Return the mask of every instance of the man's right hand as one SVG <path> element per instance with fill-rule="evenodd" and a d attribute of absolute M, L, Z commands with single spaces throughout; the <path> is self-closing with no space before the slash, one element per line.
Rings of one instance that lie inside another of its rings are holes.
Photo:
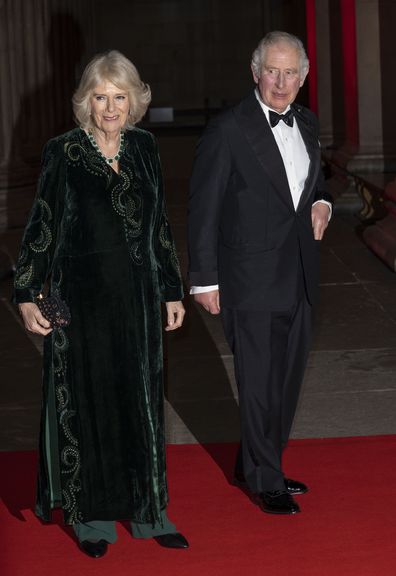
<path fill-rule="evenodd" d="M 203 306 L 203 308 L 212 314 L 216 315 L 220 313 L 220 305 L 219 290 L 214 290 L 207 292 L 194 294 L 194 300 L 198 303 Z"/>

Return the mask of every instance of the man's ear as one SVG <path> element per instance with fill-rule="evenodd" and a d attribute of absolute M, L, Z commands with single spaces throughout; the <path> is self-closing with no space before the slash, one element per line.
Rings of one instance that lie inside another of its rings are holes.
<path fill-rule="evenodd" d="M 252 65 L 251 64 L 251 69 L 253 77 L 255 84 L 258 84 L 259 78 L 256 74 Z"/>
<path fill-rule="evenodd" d="M 305 81 L 306 77 L 307 76 L 309 71 L 309 67 L 308 67 L 305 73 L 301 79 L 300 80 L 300 85 L 299 83 L 300 88 L 302 87 Z"/>

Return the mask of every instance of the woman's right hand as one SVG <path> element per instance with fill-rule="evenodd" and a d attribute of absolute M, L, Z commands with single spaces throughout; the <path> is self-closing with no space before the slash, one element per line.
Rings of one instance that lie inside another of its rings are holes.
<path fill-rule="evenodd" d="M 41 313 L 38 307 L 35 303 L 31 302 L 19 303 L 19 310 L 23 320 L 26 330 L 33 333 L 45 336 L 52 331 L 50 324 L 44 317 Z"/>

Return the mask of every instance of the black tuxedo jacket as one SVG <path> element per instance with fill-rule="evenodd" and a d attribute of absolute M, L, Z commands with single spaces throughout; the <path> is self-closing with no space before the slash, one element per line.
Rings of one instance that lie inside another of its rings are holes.
<path fill-rule="evenodd" d="M 314 240 L 311 219 L 312 203 L 320 199 L 332 200 L 324 188 L 324 182 L 320 166 L 321 162 L 317 120 L 314 114 L 306 108 L 293 104 L 293 111 L 310 159 L 309 173 L 296 211 L 294 207 L 282 158 L 270 127 L 253 91 L 245 100 L 210 122 L 198 144 L 191 181 L 189 211 L 189 277 L 191 285 L 201 286 L 219 284 L 221 305 L 226 307 L 254 310 L 285 310 L 294 304 L 303 280 L 309 302 L 314 303 L 317 291 L 319 270 L 319 242 Z"/>

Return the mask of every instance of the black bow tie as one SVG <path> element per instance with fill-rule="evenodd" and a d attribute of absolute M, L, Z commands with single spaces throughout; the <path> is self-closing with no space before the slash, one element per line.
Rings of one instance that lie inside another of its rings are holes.
<path fill-rule="evenodd" d="M 269 116 L 271 127 L 275 127 L 279 122 L 281 120 L 282 120 L 290 127 L 294 126 L 293 125 L 293 112 L 290 108 L 287 113 L 283 114 L 279 114 L 271 110 L 269 110 Z"/>

